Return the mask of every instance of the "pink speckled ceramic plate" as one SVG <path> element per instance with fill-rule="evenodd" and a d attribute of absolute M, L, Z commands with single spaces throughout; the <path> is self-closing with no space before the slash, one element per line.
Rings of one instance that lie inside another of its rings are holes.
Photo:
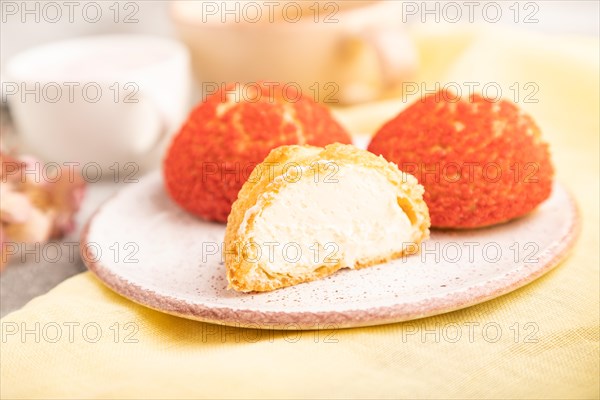
<path fill-rule="evenodd" d="M 263 328 L 302 329 L 354 327 L 403 321 L 447 312 L 476 304 L 510 292 L 536 279 L 556 266 L 566 255 L 577 237 L 579 224 L 578 213 L 572 199 L 562 186 L 557 184 L 551 197 L 529 216 L 492 228 L 461 231 L 433 231 L 430 240 L 424 244 L 421 254 L 360 270 L 343 270 L 325 279 L 267 293 L 245 294 L 226 289 L 225 269 L 219 249 L 222 244 L 225 225 L 204 222 L 186 213 L 169 200 L 163 188 L 161 175 L 157 172 L 123 190 L 101 207 L 89 223 L 82 240 L 87 266 L 112 290 L 138 303 L 163 312 L 187 318 L 220 324 Z"/>

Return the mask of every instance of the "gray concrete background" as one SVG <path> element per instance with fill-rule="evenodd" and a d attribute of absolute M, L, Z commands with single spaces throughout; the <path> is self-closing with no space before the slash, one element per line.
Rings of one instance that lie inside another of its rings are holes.
<path fill-rule="evenodd" d="M 63 239 L 63 242 L 54 242 L 59 246 L 54 246 L 47 251 L 48 257 L 43 257 L 44 250 L 37 251 L 23 258 L 17 255 L 10 261 L 6 268 L 0 275 L 0 318 L 11 312 L 20 308 L 33 298 L 45 293 L 67 278 L 87 270 L 78 254 L 78 247 L 76 247 L 82 227 L 99 205 L 113 194 L 121 185 L 106 182 L 88 185 L 86 196 L 77 217 L 77 230 Z M 75 250 L 70 253 L 69 249 Z M 59 247 L 60 252 L 56 251 Z"/>

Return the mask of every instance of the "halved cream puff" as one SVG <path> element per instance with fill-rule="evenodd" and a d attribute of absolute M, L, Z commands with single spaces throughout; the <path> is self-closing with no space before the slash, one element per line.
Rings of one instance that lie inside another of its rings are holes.
<path fill-rule="evenodd" d="M 224 254 L 229 287 L 239 291 L 268 291 L 328 276 L 343 268 L 359 269 L 418 251 L 420 242 L 428 238 L 430 222 L 428 209 L 423 199 L 424 190 L 415 177 L 400 171 L 395 164 L 351 145 L 333 144 L 324 148 L 309 146 L 283 146 L 272 150 L 265 160 L 255 168 L 241 190 L 229 216 L 225 238 Z"/>

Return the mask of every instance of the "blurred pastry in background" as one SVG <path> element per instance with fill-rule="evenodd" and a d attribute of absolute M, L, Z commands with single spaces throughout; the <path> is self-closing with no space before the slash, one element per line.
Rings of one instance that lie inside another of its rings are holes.
<path fill-rule="evenodd" d="M 547 144 L 542 139 L 540 130 L 532 118 L 508 100 L 495 101 L 476 94 L 469 97 L 461 97 L 449 91 L 441 91 L 426 96 L 410 106 L 382 127 L 373 138 L 368 148 L 372 152 L 398 164 L 399 168 L 416 176 L 425 188 L 425 198 L 430 210 L 432 226 L 443 228 L 476 228 L 502 223 L 529 213 L 550 196 L 553 183 L 554 170 Z"/>
<path fill-rule="evenodd" d="M 247 1 L 225 2 L 200 1 L 196 2 L 178 1 L 172 3 L 171 14 L 179 36 L 190 50 L 194 75 L 200 85 L 227 82 L 252 82 L 268 79 L 299 84 L 305 95 L 329 104 L 350 104 L 374 100 L 392 92 L 398 92 L 403 81 L 410 79 L 418 64 L 417 52 L 414 44 L 403 26 L 401 1 L 307 1 L 257 2 Z"/>
<path fill-rule="evenodd" d="M 283 145 L 302 144 L 321 146 L 335 142 L 351 143 L 351 138 L 344 128 L 335 120 L 327 108 L 302 95 L 292 87 L 273 82 L 264 82 L 253 84 L 231 84 L 215 92 L 193 110 L 168 149 L 163 167 L 166 188 L 174 201 L 188 211 L 204 219 L 225 222 L 241 188 L 256 165 L 263 161 L 272 149 Z"/>

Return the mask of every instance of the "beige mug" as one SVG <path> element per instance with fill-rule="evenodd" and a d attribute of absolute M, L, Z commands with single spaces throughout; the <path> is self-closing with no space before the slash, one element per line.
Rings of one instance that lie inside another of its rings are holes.
<path fill-rule="evenodd" d="M 275 81 L 299 86 L 304 94 L 327 103 L 349 104 L 373 100 L 398 87 L 418 67 L 415 47 L 403 27 L 401 2 L 391 1 L 308 1 L 282 1 L 278 2 L 244 1 L 221 2 L 207 1 L 194 2 L 178 1 L 171 5 L 171 14 L 180 37 L 190 50 L 194 75 L 204 89 L 232 81 L 242 82 Z"/>

